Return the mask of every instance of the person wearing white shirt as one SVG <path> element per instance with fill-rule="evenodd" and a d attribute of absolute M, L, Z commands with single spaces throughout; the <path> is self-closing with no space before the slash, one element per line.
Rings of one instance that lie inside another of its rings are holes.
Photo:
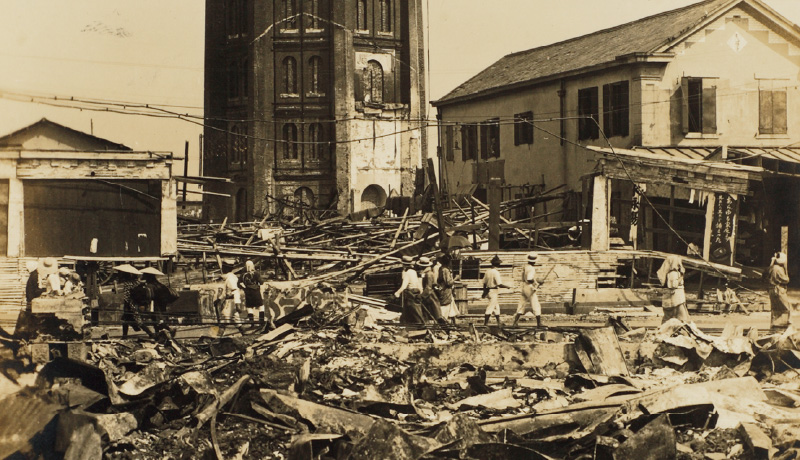
<path fill-rule="evenodd" d="M 484 291 L 483 298 L 488 297 L 489 302 L 484 314 L 485 318 L 484 325 L 488 325 L 490 315 L 495 315 L 498 325 L 501 325 L 500 318 L 499 293 L 499 288 L 509 288 L 503 282 L 498 267 L 502 264 L 499 256 L 495 255 L 491 262 L 491 268 L 484 273 L 483 282 L 483 287 Z"/>
<path fill-rule="evenodd" d="M 402 260 L 403 266 L 402 283 L 400 287 L 394 294 L 396 298 L 402 298 L 402 311 L 400 319 L 401 323 L 408 324 L 421 324 L 425 322 L 422 313 L 420 296 L 422 291 L 422 284 L 416 271 L 413 266 L 413 259 L 409 256 L 403 256 Z"/>
<path fill-rule="evenodd" d="M 537 293 L 539 284 L 535 276 L 536 271 L 534 266 L 537 259 L 537 254 L 533 253 L 529 253 L 527 257 L 529 263 L 524 267 L 522 280 L 521 295 L 516 313 L 514 319 L 514 325 L 516 326 L 521 316 L 530 311 L 536 317 L 537 327 L 541 327 L 541 306 L 538 299 Z"/>

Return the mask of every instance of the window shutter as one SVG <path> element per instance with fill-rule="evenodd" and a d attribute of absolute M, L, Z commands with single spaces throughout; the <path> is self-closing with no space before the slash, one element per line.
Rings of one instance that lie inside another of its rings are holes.
<path fill-rule="evenodd" d="M 608 84 L 603 85 L 603 129 L 607 137 L 611 137 L 613 134 L 611 131 L 611 90 L 611 86 Z"/>
<path fill-rule="evenodd" d="M 702 115 L 703 119 L 703 134 L 717 134 L 716 94 L 716 85 L 714 80 L 703 79 L 703 90 L 702 97 L 703 111 Z"/>
<path fill-rule="evenodd" d="M 522 130 L 523 126 L 522 115 L 515 115 L 514 120 L 514 146 L 518 146 L 522 143 L 521 138 Z"/>
<path fill-rule="evenodd" d="M 788 132 L 787 121 L 787 91 L 773 91 L 772 94 L 773 134 L 785 134 Z"/>
<path fill-rule="evenodd" d="M 481 145 L 480 151 L 481 159 L 488 159 L 488 155 L 489 145 L 488 140 L 489 134 L 488 136 L 489 126 L 485 123 L 480 124 L 480 147 Z"/>
<path fill-rule="evenodd" d="M 445 147 L 446 151 L 445 153 L 447 161 L 454 161 L 454 126 L 446 126 L 445 131 Z"/>
<path fill-rule="evenodd" d="M 618 127 L 617 134 L 624 137 L 629 135 L 629 81 L 622 81 L 618 88 L 619 92 L 618 106 L 615 107 L 617 115 L 617 119 L 619 124 Z"/>
<path fill-rule="evenodd" d="M 681 109 L 682 120 L 681 125 L 683 134 L 689 133 L 689 77 L 682 77 L 681 82 Z"/>
<path fill-rule="evenodd" d="M 468 157 L 468 143 L 467 126 L 463 124 L 460 128 L 461 136 L 461 143 L 462 161 L 467 161 Z"/>
<path fill-rule="evenodd" d="M 759 93 L 759 134 L 773 134 L 773 122 L 772 91 L 760 90 Z"/>
<path fill-rule="evenodd" d="M 534 120 L 535 118 L 532 110 L 529 113 L 529 118 L 525 125 L 527 133 L 527 140 L 529 144 L 534 144 Z"/>

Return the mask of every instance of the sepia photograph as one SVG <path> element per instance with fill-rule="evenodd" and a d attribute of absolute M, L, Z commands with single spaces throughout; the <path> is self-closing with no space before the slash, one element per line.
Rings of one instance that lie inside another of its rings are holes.
<path fill-rule="evenodd" d="M 71 0 L 0 0 L 0 365 L 0 459 L 417 460 L 628 460 L 799 459 L 800 442 L 800 0 Z"/>

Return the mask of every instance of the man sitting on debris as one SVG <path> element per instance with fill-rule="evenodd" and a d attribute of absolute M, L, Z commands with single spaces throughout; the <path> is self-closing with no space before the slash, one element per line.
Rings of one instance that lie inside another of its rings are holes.
<path fill-rule="evenodd" d="M 772 333 L 777 333 L 785 331 L 791 323 L 791 305 L 787 293 L 787 287 L 789 280 L 787 269 L 787 257 L 785 253 L 779 252 L 772 258 L 768 274 L 768 280 L 770 285 L 769 294 L 771 309 L 771 320 L 770 329 Z"/>
<path fill-rule="evenodd" d="M 729 286 L 729 282 L 726 280 L 724 285 L 725 289 L 724 291 L 717 289 L 717 301 L 723 305 L 723 313 L 728 313 L 735 312 L 740 310 L 749 315 L 750 313 L 738 297 L 735 291 Z"/>
<path fill-rule="evenodd" d="M 679 255 L 672 254 L 667 257 L 661 267 L 657 272 L 658 279 L 665 288 L 666 286 L 666 291 L 662 298 L 662 306 L 664 313 L 662 320 L 662 324 L 672 318 L 676 318 L 683 322 L 689 322 L 689 317 L 688 310 L 686 306 L 686 300 L 684 286 L 684 277 L 685 269 L 682 264 L 682 260 Z"/>
<path fill-rule="evenodd" d="M 490 315 L 495 315 L 498 325 L 501 325 L 500 318 L 499 293 L 499 288 L 510 288 L 503 283 L 500 273 L 497 268 L 501 265 L 501 261 L 498 255 L 495 255 L 491 261 L 491 268 L 484 274 L 483 281 L 483 288 L 484 290 L 482 298 L 488 297 L 489 301 L 488 305 L 485 311 L 485 315 L 484 326 L 488 325 Z"/>
<path fill-rule="evenodd" d="M 422 285 L 421 301 L 428 318 L 440 323 L 445 322 L 442 318 L 440 307 L 439 300 L 434 290 L 436 283 L 436 278 L 432 268 L 432 263 L 428 257 L 421 257 L 417 263 L 417 268 L 421 270 L 420 274 Z"/>
<path fill-rule="evenodd" d="M 535 263 L 537 259 L 537 254 L 532 252 L 527 255 L 528 264 L 524 268 L 522 281 L 521 296 L 514 319 L 514 325 L 516 326 L 521 316 L 529 311 L 535 315 L 537 323 L 537 327 L 541 327 L 541 306 L 538 299 L 537 293 L 539 284 L 535 277 Z"/>
<path fill-rule="evenodd" d="M 423 324 L 424 320 L 421 309 L 421 302 L 420 297 L 422 290 L 422 285 L 418 275 L 413 266 L 413 259 L 409 256 L 402 256 L 402 262 L 403 266 L 402 283 L 400 287 L 394 294 L 396 298 L 402 297 L 402 310 L 400 322 L 406 324 Z"/>

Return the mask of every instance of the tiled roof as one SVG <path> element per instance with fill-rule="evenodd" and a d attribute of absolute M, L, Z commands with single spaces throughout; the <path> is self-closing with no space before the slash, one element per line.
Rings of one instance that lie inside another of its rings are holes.
<path fill-rule="evenodd" d="M 439 105 L 458 99 L 467 98 L 507 87 L 615 61 L 615 57 L 637 53 L 652 53 L 702 23 L 709 14 L 728 4 L 733 5 L 738 0 L 707 0 L 692 5 L 557 43 L 507 55 L 434 103 Z"/>

